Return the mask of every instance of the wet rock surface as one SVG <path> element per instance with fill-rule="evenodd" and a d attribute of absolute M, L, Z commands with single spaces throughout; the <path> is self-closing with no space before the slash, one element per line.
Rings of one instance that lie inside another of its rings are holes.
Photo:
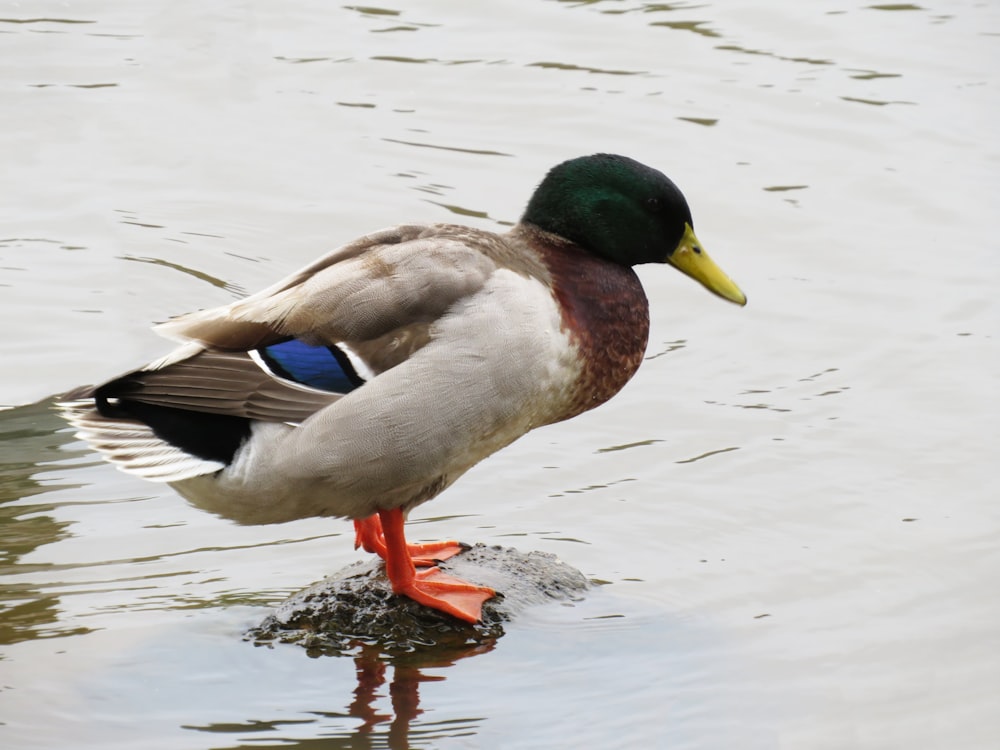
<path fill-rule="evenodd" d="M 287 599 L 258 626 L 248 631 L 246 638 L 262 645 L 271 642 L 297 643 L 313 653 L 352 654 L 359 645 L 376 645 L 386 652 L 407 653 L 431 649 L 464 651 L 490 645 L 504 633 L 504 624 L 526 608 L 547 603 L 579 600 L 591 584 L 583 574 L 552 555 L 538 551 L 526 553 L 510 548 L 478 544 L 439 565 L 442 571 L 471 582 L 495 588 L 499 595 L 483 604 L 482 621 L 473 625 L 420 605 L 405 597 L 393 594 L 380 559 L 374 558 L 351 565 Z"/>

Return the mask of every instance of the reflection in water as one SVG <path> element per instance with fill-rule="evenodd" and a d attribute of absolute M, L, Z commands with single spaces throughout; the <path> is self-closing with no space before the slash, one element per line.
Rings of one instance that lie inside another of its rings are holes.
<path fill-rule="evenodd" d="M 715 400 L 706 400 L 705 403 L 713 405 L 752 410 L 763 410 L 781 413 L 785 413 L 800 409 L 802 402 L 809 402 L 815 398 L 843 394 L 851 390 L 851 386 L 845 385 L 828 386 L 818 391 L 811 386 L 797 384 L 812 383 L 833 373 L 839 372 L 839 368 L 833 367 L 811 375 L 796 379 L 794 383 L 766 388 L 746 388 L 738 395 L 755 397 L 748 401 L 741 403 L 724 402 Z M 771 394 L 774 398 L 769 403 L 755 398 L 764 394 Z"/>
<path fill-rule="evenodd" d="M 85 627 L 52 627 L 60 618 L 59 597 L 51 594 L 45 595 L 27 585 L 0 585 L 0 608 L 2 615 L 0 622 L 0 645 L 7 645 L 44 638 L 61 637 L 69 635 L 83 635 L 93 630 Z"/>
<path fill-rule="evenodd" d="M 652 26 L 660 26 L 672 29 L 689 31 L 710 38 L 716 38 L 721 35 L 709 28 L 705 28 L 707 21 L 659 21 L 649 24 Z"/>
<path fill-rule="evenodd" d="M 724 448 L 718 449 L 705 452 L 690 458 L 676 460 L 675 463 L 680 464 L 692 463 L 712 456 L 733 451 L 741 449 L 739 446 L 732 446 Z"/>
<path fill-rule="evenodd" d="M 663 441 L 659 439 L 646 439 L 623 444 L 615 445 L 597 449 L 596 454 L 621 451 L 637 447 L 642 447 L 652 445 Z"/>
<path fill-rule="evenodd" d="M 800 190 L 808 188 L 808 185 L 777 185 L 773 186 L 767 186 L 762 189 L 766 192 L 782 192 Z"/>
<path fill-rule="evenodd" d="M 33 250 L 26 243 L 43 243 L 51 245 L 58 245 L 60 249 L 67 250 L 76 250 L 83 249 L 82 246 L 66 244 L 59 240 L 34 237 L 16 237 L 3 239 L 0 243 L 0 249 L 5 248 L 10 248 L 15 251 L 20 250 Z M 13 266 L 8 264 L 13 260 L 14 255 L 12 252 L 10 255 L 4 254 L 3 258 L 4 264 L 3 268 L 7 271 L 15 270 L 20 271 L 27 270 L 27 266 Z M 8 286 L 8 284 L 3 282 L 0 286 Z"/>
<path fill-rule="evenodd" d="M 98 22 L 93 20 L 52 18 L 40 18 L 28 18 L 24 19 L 10 18 L 4 18 L 0 19 L 0 23 L 19 24 L 92 24 Z"/>
<path fill-rule="evenodd" d="M 626 76 L 647 75 L 649 71 L 637 70 L 605 69 L 589 66 L 583 66 L 565 63 L 546 61 L 529 63 L 527 67 L 533 67 L 571 71 L 620 76 Z"/>
<path fill-rule="evenodd" d="M 897 73 L 882 73 L 874 70 L 862 69 L 854 69 L 846 68 L 845 70 L 853 74 L 848 77 L 859 80 L 873 80 L 881 78 L 897 78 L 902 77 Z"/>
<path fill-rule="evenodd" d="M 659 349 L 653 353 L 646 356 L 646 360 L 652 360 L 683 348 L 686 346 L 687 342 L 685 339 L 679 339 L 677 340 L 664 342 Z M 649 347 L 648 352 L 653 347 Z"/>
<path fill-rule="evenodd" d="M 868 6 L 868 9 L 886 11 L 912 11 L 923 10 L 922 7 L 914 4 L 904 3 L 900 3 L 896 4 L 884 4 Z"/>
<path fill-rule="evenodd" d="M 900 100 L 880 100 L 868 98 L 845 96 L 841 96 L 840 99 L 845 101 L 864 104 L 872 106 L 884 106 L 894 104 L 915 105 L 915 102 Z"/>
<path fill-rule="evenodd" d="M 409 141 L 391 138 L 382 138 L 382 141 L 421 148 L 435 149 L 453 152 L 480 155 L 510 157 L 512 154 L 486 149 L 473 149 L 437 144 Z"/>
<path fill-rule="evenodd" d="M 431 57 L 427 58 L 417 58 L 394 55 L 379 55 L 370 57 L 371 60 L 385 62 L 394 62 L 410 64 L 426 64 L 431 63 L 445 65 L 463 65 L 482 62 L 481 60 L 475 59 L 463 59 L 445 60 Z"/>
<path fill-rule="evenodd" d="M 244 293 L 242 289 L 234 284 L 201 271 L 186 267 L 176 263 L 157 258 L 149 257 L 140 257 L 129 255 L 119 256 L 123 260 L 150 264 L 170 268 L 192 276 L 198 279 L 206 282 L 216 287 L 225 289 L 240 293 Z M 156 226 L 154 225 L 143 225 L 146 226 Z"/>
<path fill-rule="evenodd" d="M 470 209 L 464 208 L 460 206 L 433 201 L 428 202 L 443 208 L 456 215 L 464 217 L 470 217 L 486 219 L 490 219 L 488 213 L 484 211 Z"/>
<path fill-rule="evenodd" d="M 199 725 L 185 725 L 185 729 L 215 734 L 239 735 L 267 732 L 273 743 L 254 742 L 254 748 L 386 748 L 402 750 L 431 741 L 474 734 L 485 719 L 478 717 L 440 721 L 417 721 L 425 712 L 420 707 L 420 687 L 422 683 L 445 681 L 446 676 L 426 674 L 424 670 L 449 668 L 462 659 L 487 653 L 493 650 L 494 642 L 469 646 L 447 646 L 408 652 L 386 650 L 376 644 L 355 642 L 349 654 L 334 653 L 353 658 L 356 678 L 352 699 L 344 711 L 310 711 L 320 719 L 253 720 Z M 283 729 L 310 724 L 313 735 L 323 719 L 330 723 L 324 727 L 321 737 L 299 738 L 274 736 Z M 340 730 L 347 719 L 356 723 L 351 730 Z M 234 750 L 244 744 L 230 746 Z"/>
<path fill-rule="evenodd" d="M 818 66 L 826 66 L 833 65 L 834 61 L 829 59 L 813 58 L 801 56 L 788 56 L 780 55 L 766 50 L 754 49 L 732 44 L 720 45 L 715 48 L 722 51 L 742 53 L 747 55 L 768 57 L 787 62 L 801 63 Z"/>
<path fill-rule="evenodd" d="M 63 468 L 68 457 L 85 456 L 85 449 L 69 453 L 62 447 L 75 439 L 62 426 L 62 422 L 54 412 L 50 400 L 0 412 L 0 547 L 0 613 L 0 646 L 33 639 L 87 631 L 79 628 L 69 630 L 56 628 L 59 619 L 58 598 L 26 584 L 10 581 L 14 576 L 35 573 L 53 567 L 48 564 L 24 565 L 18 561 L 41 547 L 69 537 L 68 522 L 56 520 L 51 514 L 56 505 L 38 501 L 35 497 L 51 491 L 79 486 L 55 481 L 45 475 Z"/>
<path fill-rule="evenodd" d="M 716 118 L 683 117 L 678 117 L 675 119 L 707 127 L 715 126 L 720 121 Z"/>
<path fill-rule="evenodd" d="M 422 682 L 443 681 L 446 677 L 439 675 L 425 675 L 421 669 L 450 667 L 460 659 L 488 652 L 494 648 L 493 642 L 463 649 L 452 649 L 407 655 L 388 663 L 381 649 L 374 645 L 362 645 L 354 660 L 358 682 L 354 694 L 355 698 L 349 708 L 349 715 L 362 719 L 363 723 L 356 731 L 357 736 L 372 735 L 380 724 L 388 723 L 386 737 L 389 748 L 408 748 L 412 722 L 424 712 L 419 707 L 419 687 Z M 393 670 L 388 690 L 392 709 L 390 713 L 381 712 L 376 705 L 377 699 L 383 695 L 378 691 L 385 685 L 387 668 L 391 665 Z"/>

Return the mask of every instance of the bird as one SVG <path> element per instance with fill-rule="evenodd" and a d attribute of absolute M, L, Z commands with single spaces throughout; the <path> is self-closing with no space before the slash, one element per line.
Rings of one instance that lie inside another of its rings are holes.
<path fill-rule="evenodd" d="M 179 345 L 160 359 L 95 386 L 82 386 L 62 395 L 59 405 L 79 437 L 120 469 L 146 479 L 166 483 L 194 505 L 244 524 L 277 523 L 311 517 L 340 517 L 354 522 L 355 546 L 382 556 L 392 591 L 470 624 L 482 619 L 482 606 L 496 591 L 445 574 L 437 564 L 467 548 L 454 540 L 409 545 L 403 527 L 410 510 L 438 495 L 474 465 L 535 428 L 567 420 L 606 402 L 631 379 L 644 357 L 649 331 L 649 302 L 633 266 L 646 263 L 669 264 L 725 300 L 743 306 L 747 296 L 710 258 L 695 234 L 690 209 L 680 189 L 663 172 L 620 154 L 598 153 L 563 161 L 544 174 L 519 221 L 504 233 L 447 223 L 401 224 L 353 240 L 262 291 L 226 305 L 180 315 L 154 327 Z"/>

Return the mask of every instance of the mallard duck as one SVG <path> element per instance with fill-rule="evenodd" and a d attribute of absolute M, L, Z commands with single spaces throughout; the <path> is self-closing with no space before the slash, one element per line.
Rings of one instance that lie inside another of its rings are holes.
<path fill-rule="evenodd" d="M 453 224 L 400 225 L 356 239 L 265 290 L 234 303 L 181 316 L 157 326 L 158 333 L 184 342 L 164 358 L 98 386 L 87 386 L 64 395 L 62 408 L 81 436 L 119 468 L 146 479 L 168 483 L 196 505 L 244 523 L 273 523 L 318 515 L 354 519 L 356 545 L 382 556 L 394 592 L 473 623 L 494 591 L 446 575 L 435 564 L 463 549 L 456 541 L 410 546 L 404 536 L 407 512 L 442 492 L 472 466 L 534 428 L 567 419 L 606 402 L 634 375 L 644 355 L 649 329 L 648 302 L 633 265 L 667 262 L 724 299 L 744 306 L 745 294 L 712 262 L 694 233 L 690 210 L 680 190 L 663 173 L 621 155 L 598 154 L 565 161 L 550 170 L 533 194 L 520 221 L 504 235 Z"/>

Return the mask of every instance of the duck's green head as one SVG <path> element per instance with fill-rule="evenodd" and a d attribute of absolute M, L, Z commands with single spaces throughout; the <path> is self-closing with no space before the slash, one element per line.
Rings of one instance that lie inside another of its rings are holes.
<path fill-rule="evenodd" d="M 550 170 L 531 198 L 521 221 L 566 238 L 588 251 L 614 262 L 629 266 L 650 262 L 669 263 L 725 299 L 741 305 L 746 304 L 746 297 L 709 257 L 695 235 L 690 210 L 682 193 L 672 181 L 660 172 L 622 155 L 597 154 L 565 161 Z"/>

